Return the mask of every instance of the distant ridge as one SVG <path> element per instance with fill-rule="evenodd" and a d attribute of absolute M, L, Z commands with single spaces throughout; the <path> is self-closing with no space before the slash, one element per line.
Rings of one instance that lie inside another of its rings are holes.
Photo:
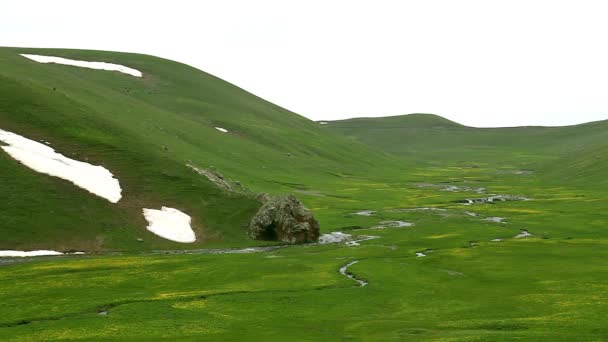
<path fill-rule="evenodd" d="M 370 118 L 357 118 L 327 122 L 323 127 L 353 138 L 383 152 L 404 157 L 416 164 L 433 166 L 448 163 L 455 165 L 499 165 L 508 160 L 517 161 L 519 167 L 539 170 L 545 176 L 545 180 L 559 182 L 566 179 L 569 183 L 601 185 L 606 183 L 605 171 L 608 166 L 608 120 L 592 122 L 569 126 L 548 127 L 532 126 L 489 128 L 478 128 L 461 125 L 437 115 L 429 114 L 411 114 L 397 116 Z"/>
<path fill-rule="evenodd" d="M 397 128 L 420 128 L 443 127 L 452 127 L 482 129 L 499 129 L 522 128 L 562 128 L 582 126 L 591 126 L 599 124 L 603 124 L 608 125 L 608 119 L 586 122 L 572 125 L 558 126 L 528 125 L 518 126 L 484 127 L 467 126 L 448 119 L 436 114 L 422 113 L 405 114 L 392 116 L 370 117 L 359 117 L 337 120 L 318 120 L 317 122 L 343 127 L 353 127 L 363 124 L 369 128 L 380 128 L 384 127 Z"/>
<path fill-rule="evenodd" d="M 332 121 L 321 121 L 324 122 L 329 122 L 331 125 L 345 127 L 352 127 L 362 125 L 364 125 L 369 128 L 380 128 L 384 127 L 391 128 L 420 128 L 443 127 L 466 127 L 458 123 L 447 119 L 438 115 L 421 113 L 413 113 L 411 114 L 383 117 L 366 117 Z"/>

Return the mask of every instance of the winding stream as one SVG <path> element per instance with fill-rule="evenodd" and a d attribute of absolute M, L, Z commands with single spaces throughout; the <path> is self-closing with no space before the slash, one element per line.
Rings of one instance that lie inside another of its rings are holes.
<path fill-rule="evenodd" d="M 367 286 L 368 282 L 364 280 L 360 279 L 356 277 L 350 272 L 348 270 L 349 267 L 359 262 L 359 260 L 355 260 L 355 261 L 350 262 L 344 266 L 339 269 L 339 272 L 343 275 L 355 281 L 359 284 L 360 287 Z"/>

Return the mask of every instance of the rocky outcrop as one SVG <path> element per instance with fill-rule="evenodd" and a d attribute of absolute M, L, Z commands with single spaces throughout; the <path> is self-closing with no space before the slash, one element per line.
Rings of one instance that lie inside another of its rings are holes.
<path fill-rule="evenodd" d="M 312 242 L 316 242 L 320 234 L 320 227 L 318 222 L 311 213 L 296 197 L 291 195 L 271 198 L 264 196 L 264 203 L 250 222 L 248 229 L 248 234 L 252 239 L 263 240 L 278 241 L 290 244 L 294 244 Z"/>
<path fill-rule="evenodd" d="M 231 192 L 245 193 L 249 193 L 249 190 L 244 187 L 239 181 L 232 181 L 224 176 L 212 166 L 208 169 L 199 168 L 189 162 L 185 165 L 190 168 L 200 175 L 205 177 L 219 188 L 226 191 Z"/>
<path fill-rule="evenodd" d="M 214 170 L 211 170 L 200 168 L 188 163 L 186 165 L 200 175 L 206 177 L 210 181 L 220 188 L 224 190 L 230 191 L 234 191 L 232 185 L 218 172 Z"/>

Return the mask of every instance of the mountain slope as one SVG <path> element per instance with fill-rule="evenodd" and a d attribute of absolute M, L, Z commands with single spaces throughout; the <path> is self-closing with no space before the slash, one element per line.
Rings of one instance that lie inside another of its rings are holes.
<path fill-rule="evenodd" d="M 250 244 L 242 227 L 260 206 L 250 195 L 223 191 L 186 165 L 214 169 L 254 191 L 282 192 L 289 189 L 282 184 L 299 183 L 330 182 L 335 174 L 363 172 L 379 163 L 391 163 L 391 158 L 376 154 L 361 144 L 355 144 L 337 134 L 323 130 L 315 123 L 261 99 L 213 76 L 183 64 L 143 55 L 96 51 L 8 48 L 0 48 L 0 83 L 0 128 L 37 141 L 48 141 L 55 150 L 71 158 L 106 167 L 118 178 L 123 189 L 123 199 L 114 205 L 62 180 L 34 172 L 4 154 L 0 154 L 0 200 L 6 204 L 0 215 L 0 249 L 25 249 L 42 248 L 95 250 L 157 248 L 190 248 L 202 246 Z M 176 208 L 192 216 L 198 242 L 186 245 L 165 240 L 146 231 L 142 208 L 160 209 L 161 205 Z M 19 54 L 32 54 L 63 57 L 78 60 L 108 62 L 127 66 L 144 72 L 140 78 L 113 71 L 106 71 L 56 64 L 43 64 L 24 58 Z"/>
<path fill-rule="evenodd" d="M 451 165 L 456 166 L 489 165 L 497 167 L 529 168 L 543 170 L 554 178 L 569 176 L 574 179 L 578 175 L 584 178 L 599 178 L 599 174 L 590 169 L 601 169 L 607 158 L 602 152 L 608 140 L 608 121 L 594 122 L 580 125 L 563 127 L 522 127 L 500 128 L 476 128 L 459 125 L 434 115 L 424 114 L 412 114 L 393 117 L 330 121 L 324 127 L 329 130 L 349 136 L 353 139 L 383 151 L 405 157 L 421 165 Z M 560 166 L 568 166 L 559 172 L 547 172 Z"/>
<path fill-rule="evenodd" d="M 415 113 L 406 115 L 390 116 L 378 118 L 356 118 L 332 121 L 332 127 L 339 127 L 345 130 L 350 128 L 356 131 L 359 128 L 364 127 L 368 129 L 410 129 L 417 128 L 421 129 L 438 128 L 465 128 L 465 126 L 452 121 L 437 115 L 431 114 L 425 114 Z"/>
<path fill-rule="evenodd" d="M 608 170 L 608 143 L 605 137 L 601 137 L 596 144 L 579 144 L 571 150 L 561 155 L 558 159 L 544 164 L 541 168 L 545 178 L 557 181 L 563 184 L 575 185 L 581 187 L 596 188 L 600 188 L 604 189 L 608 188 L 608 179 L 606 176 L 606 170 Z"/>

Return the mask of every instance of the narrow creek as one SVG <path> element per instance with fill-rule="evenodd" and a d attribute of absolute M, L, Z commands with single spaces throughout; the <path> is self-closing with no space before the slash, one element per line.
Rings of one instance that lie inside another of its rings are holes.
<path fill-rule="evenodd" d="M 341 274 L 355 281 L 359 284 L 360 288 L 368 285 L 368 282 L 359 278 L 355 277 L 355 275 L 348 271 L 348 268 L 353 265 L 359 262 L 359 260 L 355 260 L 350 262 L 344 266 L 339 269 L 340 274 Z"/>

